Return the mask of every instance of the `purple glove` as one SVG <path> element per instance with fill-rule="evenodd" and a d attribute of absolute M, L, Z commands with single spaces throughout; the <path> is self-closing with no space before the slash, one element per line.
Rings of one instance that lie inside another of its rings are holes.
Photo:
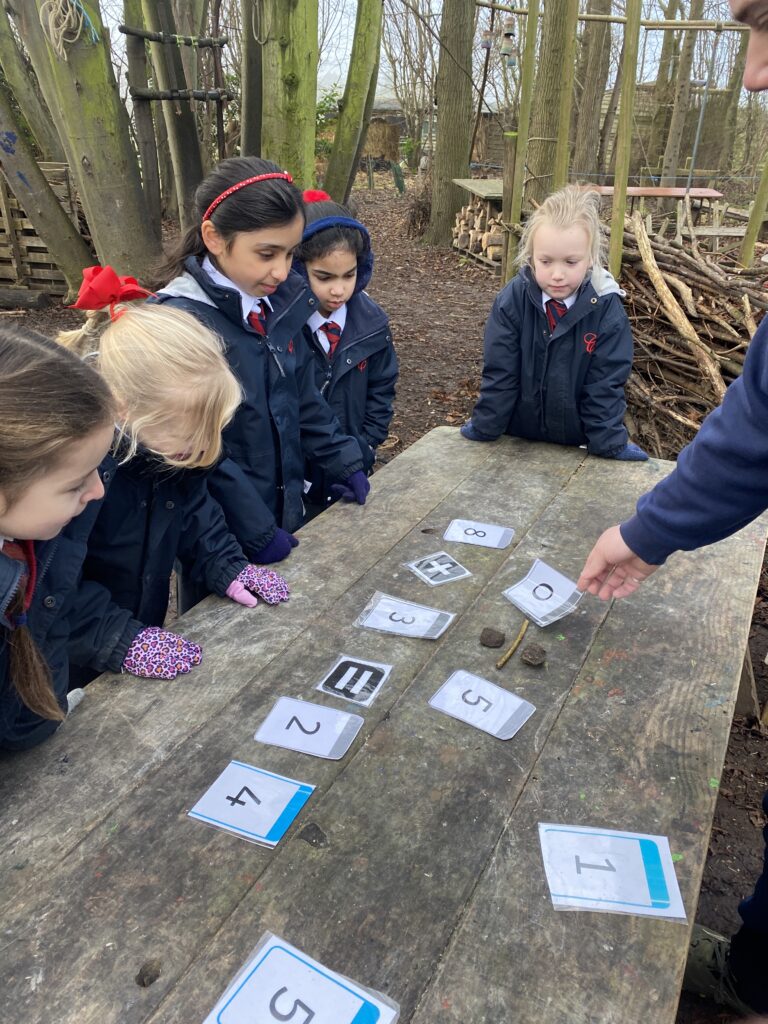
<path fill-rule="evenodd" d="M 496 440 L 496 438 L 482 433 L 475 428 L 471 420 L 469 420 L 460 428 L 460 432 L 463 437 L 469 440 L 479 442 L 487 442 Z"/>
<path fill-rule="evenodd" d="M 249 564 L 239 573 L 226 590 L 226 595 L 234 601 L 247 607 L 255 607 L 258 602 L 257 594 L 267 603 L 273 605 L 288 600 L 290 592 L 286 581 L 274 571 Z"/>
<path fill-rule="evenodd" d="M 122 666 L 122 671 L 139 677 L 172 680 L 180 674 L 188 673 L 192 667 L 200 664 L 202 660 L 202 650 L 200 646 L 178 635 L 155 626 L 150 626 L 140 631 L 129 648 Z"/>
<path fill-rule="evenodd" d="M 259 564 L 268 564 L 281 561 L 289 555 L 292 549 L 299 545 L 299 540 L 289 532 L 277 527 L 276 533 L 264 547 L 254 554 L 253 561 Z"/>
<path fill-rule="evenodd" d="M 630 441 L 621 449 L 609 456 L 620 461 L 646 461 L 650 458 L 645 451 L 637 445 Z"/>
<path fill-rule="evenodd" d="M 370 490 L 370 485 L 366 475 L 362 470 L 358 470 L 346 479 L 343 484 L 335 484 L 330 487 L 330 491 L 336 498 L 340 498 L 346 502 L 356 502 L 360 505 L 365 505 L 366 497 Z"/>

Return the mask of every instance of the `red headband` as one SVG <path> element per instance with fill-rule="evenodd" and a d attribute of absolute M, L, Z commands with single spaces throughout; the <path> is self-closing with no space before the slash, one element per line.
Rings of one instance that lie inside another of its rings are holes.
<path fill-rule="evenodd" d="M 211 214 L 223 200 L 235 192 L 248 185 L 258 182 L 271 179 L 281 179 L 293 183 L 293 178 L 288 172 L 272 172 L 251 177 L 243 180 L 230 187 L 223 192 L 209 205 L 202 218 L 203 222 L 209 219 Z"/>
<path fill-rule="evenodd" d="M 111 266 L 96 265 L 83 269 L 83 281 L 79 290 L 77 301 L 70 308 L 85 310 L 99 310 L 109 306 L 111 319 L 115 319 L 114 308 L 116 303 L 151 297 L 153 293 L 140 286 L 134 277 L 127 276 L 119 277 Z"/>

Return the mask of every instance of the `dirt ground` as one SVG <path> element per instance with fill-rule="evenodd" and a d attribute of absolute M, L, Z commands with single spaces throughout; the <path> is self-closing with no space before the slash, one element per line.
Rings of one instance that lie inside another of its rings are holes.
<path fill-rule="evenodd" d="M 490 271 L 447 250 L 429 249 L 407 237 L 404 227 L 407 203 L 382 176 L 375 191 L 357 187 L 354 196 L 358 214 L 371 230 L 376 261 L 370 293 L 389 313 L 402 369 L 390 438 L 379 454 L 385 462 L 430 429 L 441 424 L 459 425 L 471 414 L 480 377 L 483 325 L 500 281 Z M 761 867 L 762 792 L 768 787 L 768 739 L 752 722 L 734 721 L 722 779 L 697 917 L 701 923 L 730 935 L 738 926 L 737 903 L 749 893 Z M 768 670 L 763 662 L 768 650 L 768 562 L 764 567 L 753 618 L 750 645 L 761 706 L 768 700 Z M 14 316 L 0 313 L 0 322 L 29 326 L 46 333 L 81 323 L 79 313 L 57 308 Z M 703 1001 L 683 996 L 676 1024 L 724 1024 L 734 1018 Z"/>

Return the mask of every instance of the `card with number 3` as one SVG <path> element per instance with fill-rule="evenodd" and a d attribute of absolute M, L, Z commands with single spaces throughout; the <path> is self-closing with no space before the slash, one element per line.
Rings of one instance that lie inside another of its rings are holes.
<path fill-rule="evenodd" d="M 364 720 L 361 716 L 325 706 L 281 696 L 254 736 L 257 741 L 290 749 L 324 758 L 338 760 L 344 756 L 360 729 Z"/>
<path fill-rule="evenodd" d="M 399 1006 L 383 995 L 372 991 L 325 967 L 285 941 L 268 932 L 263 935 L 251 956 L 206 1018 L 204 1024 L 273 1024 L 277 1021 L 289 1021 L 294 1024 L 395 1024 L 399 1017 Z"/>

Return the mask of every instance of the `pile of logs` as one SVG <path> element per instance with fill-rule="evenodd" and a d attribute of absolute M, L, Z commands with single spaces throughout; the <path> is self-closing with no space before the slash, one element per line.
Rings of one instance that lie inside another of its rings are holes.
<path fill-rule="evenodd" d="M 635 345 L 634 367 L 626 388 L 629 408 L 628 426 L 633 437 L 657 457 L 673 457 L 694 437 L 704 417 L 721 402 L 726 386 L 741 373 L 748 344 L 764 311 L 768 308 L 768 267 L 762 264 L 744 270 L 731 257 L 701 253 L 695 241 L 682 247 L 670 241 L 649 236 L 639 212 L 625 222 L 621 285 L 626 291 L 625 307 L 631 322 Z"/>
<path fill-rule="evenodd" d="M 488 200 L 476 197 L 457 212 L 455 225 L 452 230 L 453 236 L 453 246 L 496 262 L 501 262 L 505 235 L 501 220 L 501 215 Z"/>

